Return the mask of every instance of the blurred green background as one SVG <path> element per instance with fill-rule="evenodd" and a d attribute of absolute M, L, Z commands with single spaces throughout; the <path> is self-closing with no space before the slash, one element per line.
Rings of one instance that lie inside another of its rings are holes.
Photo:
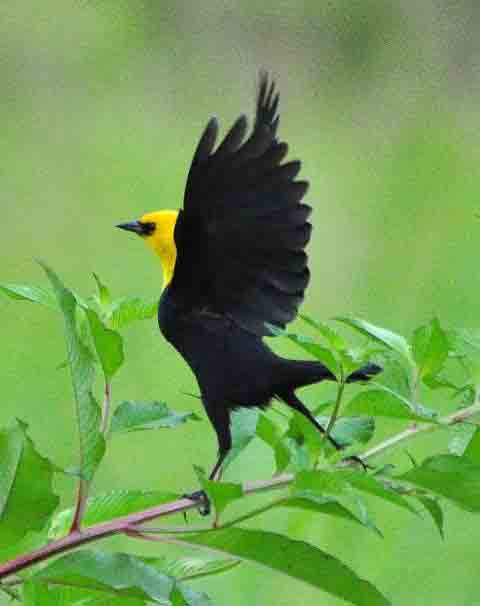
<path fill-rule="evenodd" d="M 144 211 L 181 206 L 186 171 L 200 131 L 213 113 L 226 129 L 239 113 L 252 110 L 258 68 L 271 69 L 281 90 L 281 135 L 290 143 L 291 157 L 301 157 L 311 189 L 307 199 L 314 207 L 314 233 L 310 247 L 313 278 L 303 310 L 322 320 L 337 314 L 355 314 L 405 334 L 437 313 L 444 325 L 480 326 L 478 257 L 479 125 L 480 5 L 472 0 L 424 2 L 379 0 L 319 2 L 187 1 L 115 0 L 19 2 L 0 5 L 0 127 L 1 281 L 45 283 L 34 257 L 46 259 L 70 286 L 87 295 L 93 288 L 91 273 L 95 270 L 117 295 L 156 296 L 163 282 L 158 262 L 140 243 L 113 228 L 116 223 L 136 218 Z M 477 561 L 480 526 L 479 519 L 448 507 L 444 544 L 431 523 L 371 502 L 385 540 L 335 520 L 282 511 L 269 514 L 268 526 L 309 541 L 341 558 L 399 604 L 474 605 L 480 590 Z M 2 392 L 1 425 L 17 416 L 31 423 L 31 432 L 41 451 L 63 466 L 75 464 L 76 438 L 68 374 L 56 368 L 65 356 L 61 322 L 55 315 L 41 308 L 0 298 Z M 195 486 L 192 462 L 210 466 L 215 456 L 215 438 L 207 423 L 189 424 L 176 430 L 120 437 L 114 442 L 94 484 L 97 492 L 115 488 L 161 488 L 182 492 Z M 160 338 L 155 320 L 135 325 L 127 333 L 127 361 L 114 386 L 115 399 L 163 399 L 177 410 L 199 410 L 199 403 L 181 392 L 197 391 L 192 375 L 178 355 Z M 336 606 L 340 601 L 264 569 L 245 564 L 227 575 L 196 584 L 208 589 L 217 604 L 242 605 L 249 603 L 280 606 L 293 604 Z M 227 474 L 236 479 L 268 477 L 272 469 L 271 455 L 261 443 L 253 443 Z M 435 435 L 408 446 L 418 458 L 446 444 L 446 437 Z M 320 385 L 302 393 L 310 405 L 332 392 Z M 70 479 L 58 478 L 57 487 L 66 505 L 75 489 Z M 144 547 L 118 538 L 103 545 L 138 552 Z M 430 402 L 444 412 L 454 406 L 440 393 Z M 399 467 L 409 464 L 404 451 L 391 458 Z M 393 432 L 403 427 L 392 423 L 381 430 Z M 298 353 L 280 344 L 290 356 Z"/>

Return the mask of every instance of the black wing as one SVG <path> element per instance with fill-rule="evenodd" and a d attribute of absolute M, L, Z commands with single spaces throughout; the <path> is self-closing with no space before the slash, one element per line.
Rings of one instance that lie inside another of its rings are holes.
<path fill-rule="evenodd" d="M 239 118 L 215 150 L 218 128 L 216 118 L 210 120 L 198 144 L 188 176 L 184 199 L 184 209 L 180 214 L 175 231 L 177 260 L 170 290 L 171 294 L 187 308 L 198 311 L 202 310 L 228 316 L 241 326 L 259 335 L 269 334 L 265 322 L 283 327 L 295 317 L 309 280 L 307 257 L 304 249 L 310 238 L 311 225 L 306 221 L 312 209 L 301 202 L 308 188 L 308 182 L 295 180 L 301 166 L 299 161 L 282 163 L 288 151 L 288 145 L 276 138 L 279 119 L 277 112 L 279 96 L 266 74 L 262 74 L 257 97 L 255 125 L 249 138 L 245 140 L 247 121 L 244 115 Z"/>

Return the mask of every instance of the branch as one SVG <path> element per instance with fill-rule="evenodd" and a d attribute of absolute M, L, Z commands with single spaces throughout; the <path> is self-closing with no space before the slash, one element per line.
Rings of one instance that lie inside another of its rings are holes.
<path fill-rule="evenodd" d="M 198 507 L 198 503 L 187 498 L 183 498 L 178 500 L 119 518 L 111 521 L 95 525 L 83 530 L 78 529 L 63 537 L 39 549 L 26 554 L 0 565 L 0 579 L 4 578 L 53 557 L 83 545 L 117 534 L 123 533 L 132 535 L 135 526 L 160 518 L 187 511 Z M 480 401 L 469 407 L 461 409 L 449 415 L 442 417 L 436 424 L 430 423 L 415 424 L 403 431 L 389 438 L 358 456 L 364 462 L 385 453 L 407 440 L 421 434 L 464 422 L 473 416 L 480 413 Z M 284 474 L 267 480 L 248 482 L 243 485 L 244 494 L 253 494 L 285 487 L 294 480 L 294 474 Z M 345 461 L 339 465 L 346 465 Z"/>

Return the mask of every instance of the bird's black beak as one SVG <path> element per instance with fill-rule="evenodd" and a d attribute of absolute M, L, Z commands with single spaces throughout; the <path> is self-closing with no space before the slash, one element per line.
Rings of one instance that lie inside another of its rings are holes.
<path fill-rule="evenodd" d="M 144 225 L 139 221 L 132 221 L 134 222 L 125 223 L 116 225 L 118 228 L 136 233 L 138 235 L 144 235 Z"/>

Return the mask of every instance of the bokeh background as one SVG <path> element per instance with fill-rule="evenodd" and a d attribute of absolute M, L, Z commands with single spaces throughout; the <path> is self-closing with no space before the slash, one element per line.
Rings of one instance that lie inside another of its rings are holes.
<path fill-rule="evenodd" d="M 310 249 L 313 278 L 303 310 L 322 320 L 338 314 L 355 314 L 405 334 L 436 314 L 446 326 L 480 326 L 479 237 L 479 130 L 480 5 L 472 0 L 384 1 L 255 1 L 46 0 L 39 2 L 21 0 L 0 5 L 0 135 L 1 281 L 45 283 L 34 257 L 46 259 L 69 285 L 86 295 L 93 290 L 92 272 L 96 271 L 117 295 L 156 296 L 162 281 L 159 265 L 142 244 L 113 228 L 116 223 L 135 218 L 145 211 L 181 206 L 185 176 L 196 141 L 207 119 L 215 113 L 225 129 L 239 113 L 252 110 L 258 68 L 271 69 L 281 89 L 281 133 L 304 163 L 303 175 L 310 180 L 315 229 Z M 384 541 L 336 520 L 283 511 L 272 513 L 267 524 L 333 552 L 399 604 L 476 605 L 480 588 L 478 569 L 479 519 L 447 507 L 446 541 L 442 543 L 431 523 L 372 503 L 378 525 L 386 532 Z M 2 384 L 1 425 L 17 416 L 27 421 L 40 450 L 64 467 L 75 463 L 76 438 L 68 374 L 56 367 L 65 358 L 62 326 L 55 314 L 38 307 L 2 299 L 0 361 Z M 206 423 L 187 424 L 176 430 L 120 437 L 112 445 L 94 486 L 97 492 L 115 488 L 161 488 L 182 492 L 196 485 L 191 463 L 211 464 L 215 455 L 215 436 Z M 200 410 L 197 401 L 181 393 L 197 390 L 192 376 L 180 358 L 160 337 L 154 320 L 134 325 L 127 333 L 127 362 L 114 386 L 115 399 L 163 399 L 178 410 Z M 340 601 L 264 569 L 245 564 L 225 576 L 202 583 L 218 604 L 313 605 L 336 606 Z M 268 477 L 272 469 L 271 455 L 261 443 L 254 442 L 228 472 L 231 479 Z M 418 458 L 447 442 L 438 435 L 408 445 Z M 303 397 L 311 404 L 330 394 L 328 385 L 305 390 Z M 74 487 L 70 479 L 59 478 L 56 487 L 67 505 Z M 139 545 L 117 538 L 103 547 L 139 551 Z M 444 412 L 454 406 L 440 392 L 431 403 Z M 390 459 L 401 468 L 409 462 L 401 450 Z M 402 429 L 392 423 L 383 432 Z M 280 345 L 290 356 L 298 353 Z"/>

